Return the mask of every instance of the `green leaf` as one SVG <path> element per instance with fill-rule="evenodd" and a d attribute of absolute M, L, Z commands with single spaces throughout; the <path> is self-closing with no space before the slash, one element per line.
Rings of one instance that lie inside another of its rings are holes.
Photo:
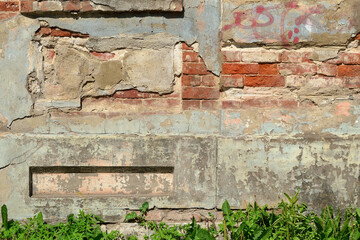
<path fill-rule="evenodd" d="M 356 208 L 356 212 L 358 217 L 360 218 L 360 208 Z"/>
<path fill-rule="evenodd" d="M 344 235 L 348 234 L 349 228 L 349 226 L 350 218 L 347 218 L 344 223 L 343 222 L 342 228 L 340 232 L 340 236 L 344 236 Z"/>
<path fill-rule="evenodd" d="M 286 193 L 283 194 L 287 197 L 287 198 L 290 203 L 291 201 L 291 200 L 290 196 Z"/>
<path fill-rule="evenodd" d="M 229 204 L 227 200 L 225 200 L 222 206 L 223 215 L 225 216 L 229 216 L 231 213 L 231 209 Z"/>
<path fill-rule="evenodd" d="M 37 225 L 39 226 L 43 226 L 43 217 L 42 212 L 39 212 L 37 216 Z"/>
<path fill-rule="evenodd" d="M 3 225 L 5 230 L 8 230 L 8 216 L 7 207 L 4 203 L 1 208 L 1 212 Z"/>
<path fill-rule="evenodd" d="M 351 234 L 350 239 L 353 240 L 359 240 L 360 238 L 360 231 L 357 229 Z"/>
<path fill-rule="evenodd" d="M 136 219 L 138 217 L 136 213 L 134 212 L 130 212 L 132 213 L 128 213 L 125 217 L 125 220 L 126 222 L 132 220 Z"/>
<path fill-rule="evenodd" d="M 204 229 L 197 229 L 196 232 L 194 240 L 215 240 L 215 238 L 211 235 L 209 231 Z"/>
<path fill-rule="evenodd" d="M 144 202 L 140 208 L 141 213 L 144 214 L 149 208 L 149 204 L 150 203 L 146 202 L 145 203 Z"/>
<path fill-rule="evenodd" d="M 314 222 L 316 227 L 318 231 L 318 232 L 322 232 L 323 230 L 323 225 L 322 227 L 323 222 L 321 221 L 324 221 L 320 218 L 316 216 L 314 218 Z"/>

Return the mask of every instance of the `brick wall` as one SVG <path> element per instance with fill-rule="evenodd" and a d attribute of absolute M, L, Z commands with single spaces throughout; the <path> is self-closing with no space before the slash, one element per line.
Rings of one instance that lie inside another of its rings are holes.
<path fill-rule="evenodd" d="M 0 1 L 0 20 L 8 19 L 9 18 L 14 16 L 19 12 L 20 8 L 20 2 L 18 1 L 2 1 L 4 0 Z"/>

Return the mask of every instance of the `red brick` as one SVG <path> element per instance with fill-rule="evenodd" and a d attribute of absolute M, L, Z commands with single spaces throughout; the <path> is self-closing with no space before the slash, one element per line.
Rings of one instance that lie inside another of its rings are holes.
<path fill-rule="evenodd" d="M 343 88 L 344 86 L 344 80 L 343 78 L 322 76 L 311 76 L 313 77 L 309 77 L 307 83 L 306 82 L 306 87 L 311 88 L 323 88 L 328 87 Z"/>
<path fill-rule="evenodd" d="M 242 75 L 223 75 L 221 76 L 222 80 L 222 86 L 226 88 L 231 88 L 233 87 L 238 88 L 242 88 L 244 85 L 244 76 Z"/>
<path fill-rule="evenodd" d="M 278 101 L 277 100 L 261 97 L 255 97 L 250 98 L 247 98 L 243 100 L 239 101 L 240 100 L 231 100 L 223 101 L 222 106 L 223 109 L 237 109 L 244 108 L 263 107 L 271 107 L 275 105 L 278 105 Z"/>
<path fill-rule="evenodd" d="M 198 53 L 193 51 L 183 51 L 183 61 L 186 62 L 201 62 L 201 60 Z"/>
<path fill-rule="evenodd" d="M 76 33 L 71 33 L 72 38 L 73 37 L 83 38 L 87 38 L 90 36 L 88 34 Z"/>
<path fill-rule="evenodd" d="M 18 14 L 19 13 L 14 12 L 16 13 L 12 13 L 9 12 L 5 13 L 0 13 L 0 20 L 2 20 L 10 18 Z"/>
<path fill-rule="evenodd" d="M 116 54 L 111 53 L 95 52 L 91 52 L 91 54 L 99 59 L 104 61 L 112 59 L 115 55 Z"/>
<path fill-rule="evenodd" d="M 35 33 L 42 36 L 46 36 L 50 35 L 52 31 L 51 28 L 47 27 L 42 27 Z"/>
<path fill-rule="evenodd" d="M 201 76 L 195 75 L 183 75 L 182 78 L 182 85 L 185 86 L 200 86 L 201 84 Z"/>
<path fill-rule="evenodd" d="M 360 34 L 358 34 L 355 38 L 355 40 L 360 40 Z"/>
<path fill-rule="evenodd" d="M 280 62 L 296 63 L 307 62 L 311 62 L 311 61 L 310 57 L 312 56 L 312 52 L 308 51 L 297 51 L 292 50 L 288 51 L 285 51 L 281 53 L 280 58 Z"/>
<path fill-rule="evenodd" d="M 282 76 L 247 76 L 245 77 L 244 86 L 253 87 L 281 87 L 285 86 L 285 78 Z"/>
<path fill-rule="evenodd" d="M 193 48 L 189 46 L 185 43 L 182 43 L 182 49 L 185 50 L 193 50 Z"/>
<path fill-rule="evenodd" d="M 21 0 L 20 9 L 21 7 L 21 12 L 29 12 L 33 11 L 33 0 L 23 0 L 22 2 Z"/>
<path fill-rule="evenodd" d="M 143 98 L 149 98 L 150 96 L 150 94 L 148 93 L 144 93 L 134 89 L 131 90 L 119 91 L 118 91 L 112 96 L 115 98 L 128 98 L 132 99 Z"/>
<path fill-rule="evenodd" d="M 296 100 L 279 100 L 279 106 L 281 106 L 283 108 L 297 108 L 299 104 Z"/>
<path fill-rule="evenodd" d="M 337 66 L 332 64 L 324 63 L 322 63 L 318 65 L 317 69 L 317 73 L 321 75 L 330 76 L 336 76 L 337 74 Z"/>
<path fill-rule="evenodd" d="M 259 65 L 257 64 L 250 64 L 232 63 L 224 63 L 222 72 L 225 74 L 258 74 L 259 70 Z"/>
<path fill-rule="evenodd" d="M 206 110 L 218 110 L 220 106 L 220 102 L 219 101 L 209 100 L 202 100 L 201 103 L 201 109 Z"/>
<path fill-rule="evenodd" d="M 238 109 L 242 107 L 242 103 L 241 101 L 231 100 L 224 100 L 226 101 L 222 101 L 222 108 L 225 109 Z"/>
<path fill-rule="evenodd" d="M 278 65 L 276 64 L 260 64 L 259 67 L 259 75 L 277 75 L 279 74 L 278 69 Z"/>
<path fill-rule="evenodd" d="M 222 51 L 224 62 L 241 62 L 241 53 L 240 51 L 232 50 L 224 50 Z"/>
<path fill-rule="evenodd" d="M 183 65 L 183 73 L 186 74 L 200 75 L 204 75 L 208 73 L 206 67 L 204 63 L 203 63 L 185 62 Z"/>
<path fill-rule="evenodd" d="M 213 75 L 206 75 L 202 76 L 202 86 L 207 86 L 209 87 L 218 86 L 218 81 L 217 77 L 216 77 Z"/>
<path fill-rule="evenodd" d="M 355 77 L 360 75 L 360 66 L 358 65 L 342 65 L 338 66 L 338 76 L 343 77 Z"/>
<path fill-rule="evenodd" d="M 275 100 L 267 98 L 261 97 L 257 98 L 250 98 L 244 99 L 241 105 L 242 108 L 246 108 L 261 107 L 268 107 L 276 105 L 276 104 Z"/>
<path fill-rule="evenodd" d="M 360 88 L 360 76 L 358 77 L 346 78 L 345 81 L 345 86 L 348 88 Z"/>
<path fill-rule="evenodd" d="M 280 74 L 285 75 L 313 75 L 317 73 L 317 65 L 312 63 L 303 63 L 299 64 L 287 63 L 281 63 L 279 66 L 279 70 Z"/>
<path fill-rule="evenodd" d="M 195 110 L 200 109 L 200 100 L 183 100 L 182 104 L 183 110 Z"/>
<path fill-rule="evenodd" d="M 119 100 L 123 103 L 129 105 L 143 105 L 143 100 L 141 99 L 122 99 L 124 100 Z M 115 99 L 114 99 L 115 101 L 117 100 Z"/>
<path fill-rule="evenodd" d="M 337 65 L 343 64 L 344 60 L 344 52 L 340 52 L 336 58 L 328 59 L 330 60 L 325 61 L 325 63 Z"/>
<path fill-rule="evenodd" d="M 53 29 L 51 33 L 51 36 L 58 37 L 71 37 L 71 32 L 62 30 L 60 29 Z"/>
<path fill-rule="evenodd" d="M 63 3 L 63 7 L 64 11 L 80 11 L 81 5 L 79 0 L 71 0 Z"/>
<path fill-rule="evenodd" d="M 219 89 L 215 88 L 197 87 L 185 87 L 184 86 L 182 95 L 183 99 L 218 99 L 220 95 Z"/>
<path fill-rule="evenodd" d="M 11 1 L 1 2 L 0 0 L 0 11 L 19 11 L 19 2 Z"/>
<path fill-rule="evenodd" d="M 149 107 L 156 108 L 172 108 L 178 106 L 180 106 L 181 102 L 179 99 L 148 99 L 144 100 L 144 105 Z"/>
<path fill-rule="evenodd" d="M 93 8 L 90 2 L 91 1 L 84 1 L 82 2 L 81 3 L 81 7 L 80 11 L 82 12 L 86 12 L 94 10 L 93 9 Z"/>
<path fill-rule="evenodd" d="M 343 63 L 345 64 L 352 65 L 356 65 L 360 64 L 360 53 L 354 53 L 344 52 L 342 53 Z"/>
<path fill-rule="evenodd" d="M 161 95 L 157 93 L 151 93 L 150 96 L 152 98 L 180 98 L 180 94 L 177 92 L 173 92 L 171 93 L 163 94 Z"/>

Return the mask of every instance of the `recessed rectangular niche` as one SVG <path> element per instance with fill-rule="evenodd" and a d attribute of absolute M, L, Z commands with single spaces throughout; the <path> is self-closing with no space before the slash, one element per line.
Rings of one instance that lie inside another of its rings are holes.
<path fill-rule="evenodd" d="M 90 167 L 76 166 L 59 166 L 54 167 L 30 167 L 30 197 L 53 197 L 96 196 L 159 196 L 172 194 L 174 187 L 174 167 L 129 167 L 125 166 L 117 167 L 98 167 L 94 166 Z"/>

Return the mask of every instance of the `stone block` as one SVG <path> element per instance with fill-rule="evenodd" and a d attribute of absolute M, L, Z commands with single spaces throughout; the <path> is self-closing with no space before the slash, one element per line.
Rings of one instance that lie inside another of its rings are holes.
<path fill-rule="evenodd" d="M 211 137 L 157 137 L 106 135 L 2 135 L 0 139 L 0 147 L 3 156 L 0 163 L 0 179 L 5 188 L 1 188 L 0 201 L 7 204 L 13 220 L 31 216 L 35 212 L 42 211 L 45 217 L 50 217 L 54 219 L 64 219 L 68 214 L 77 212 L 79 208 L 86 209 L 107 219 L 122 219 L 122 209 L 127 208 L 136 209 L 144 202 L 149 201 L 150 207 L 167 208 L 213 208 L 215 204 L 216 139 Z M 187 169 L 183 166 L 193 166 Z"/>
<path fill-rule="evenodd" d="M 358 138 L 345 139 L 328 137 L 325 142 L 319 137 L 293 138 L 270 139 L 266 138 L 250 139 L 245 138 L 237 139 L 224 138 L 218 140 L 218 196 L 217 205 L 219 209 L 226 198 L 232 207 L 239 208 L 245 208 L 247 204 L 256 202 L 261 205 L 267 204 L 271 207 L 276 207 L 280 199 L 284 199 L 284 192 L 292 195 L 301 187 L 300 202 L 307 202 L 311 208 L 315 206 L 319 209 L 328 205 L 341 207 L 351 206 L 360 200 L 358 185 L 359 181 L 359 174 L 358 169 L 360 162 L 354 157 L 358 152 Z"/>

